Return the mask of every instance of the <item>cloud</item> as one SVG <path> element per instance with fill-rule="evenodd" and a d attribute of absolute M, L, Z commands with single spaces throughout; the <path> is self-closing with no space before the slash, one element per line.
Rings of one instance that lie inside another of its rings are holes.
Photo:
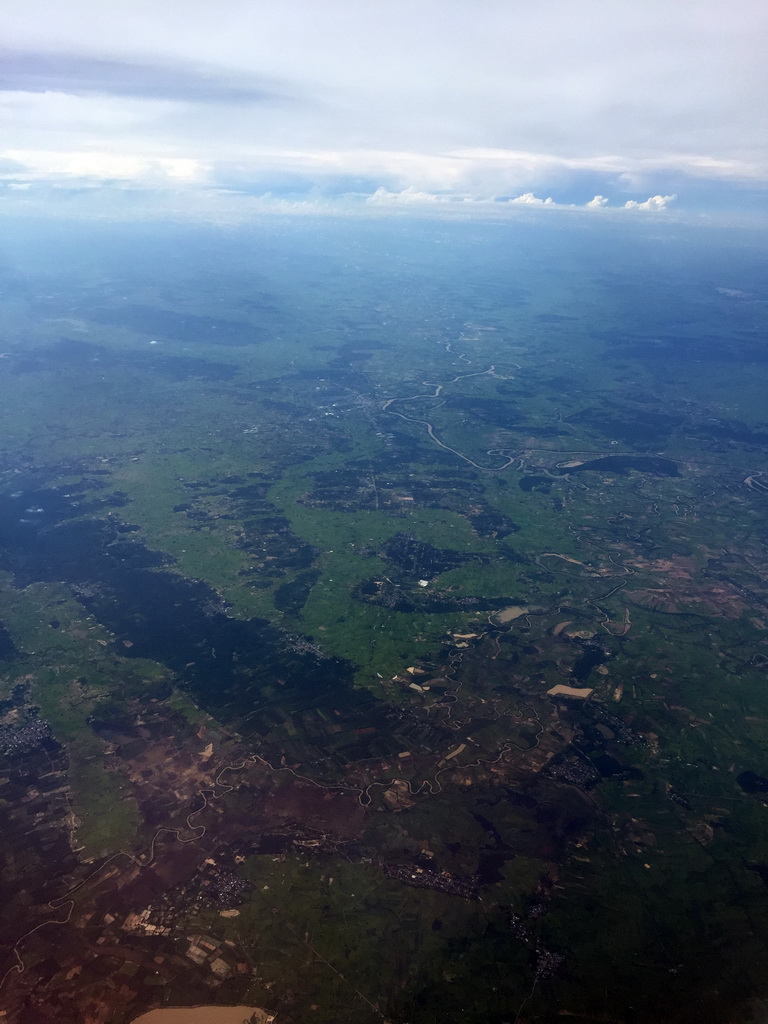
<path fill-rule="evenodd" d="M 380 187 L 364 199 L 367 207 L 428 207 L 446 213 L 461 212 L 479 215 L 489 213 L 498 214 L 513 207 L 567 211 L 584 211 L 610 208 L 615 215 L 621 215 L 623 211 L 637 209 L 655 211 L 664 210 L 677 196 L 654 196 L 643 202 L 629 201 L 620 206 L 609 207 L 609 199 L 603 195 L 596 195 L 585 203 L 558 201 L 552 197 L 542 198 L 530 191 L 511 198 L 492 196 L 474 196 L 470 194 L 436 193 L 417 189 L 412 186 L 396 191 Z"/>
<path fill-rule="evenodd" d="M 527 192 L 512 199 L 508 202 L 515 204 L 540 206 L 545 205 L 554 205 L 554 200 L 550 197 L 545 199 L 541 199 L 531 192 Z"/>
<path fill-rule="evenodd" d="M 460 197 L 421 191 L 411 186 L 398 192 L 391 191 L 381 186 L 365 200 L 368 205 L 374 206 L 418 204 L 454 203 L 463 201 L 465 197 Z"/>
<path fill-rule="evenodd" d="M 89 179 L 93 182 L 131 181 L 148 183 L 171 180 L 179 182 L 201 182 L 206 178 L 207 167 L 199 161 L 181 157 L 153 157 L 141 155 L 97 152 L 37 151 L 10 150 L 0 155 L 0 177 L 27 178 L 32 180 L 53 181 L 59 178 Z M 12 170 L 5 175 L 1 170 L 6 160 Z"/>
<path fill-rule="evenodd" d="M 77 96 L 98 95 L 200 103 L 237 104 L 274 101 L 284 98 L 284 91 L 274 82 L 252 76 L 240 76 L 188 63 L 171 62 L 159 63 L 91 57 L 75 53 L 26 50 L 0 50 L 0 92 L 63 93 Z"/>
<path fill-rule="evenodd" d="M 724 18 L 722 0 L 627 0 L 611 5 L 602 0 L 551 0 L 547 4 L 465 3 L 460 0 L 387 0 L 386 4 L 351 3 L 347 0 L 285 0 L 279 5 L 240 0 L 217 6 L 206 0 L 133 0 L 125 5 L 94 0 L 27 0 L 4 11 L 0 77 L 0 111 L 5 145 L 16 152 L 57 154 L 50 175 L 70 175 L 64 153 L 92 155 L 88 179 L 113 181 L 110 159 L 124 160 L 123 180 L 146 182 L 168 175 L 160 161 L 181 160 L 198 169 L 185 180 L 258 194 L 348 190 L 373 196 L 379 188 L 404 198 L 380 202 L 421 204 L 491 202 L 497 197 L 554 197 L 562 205 L 582 205 L 589 196 L 604 196 L 620 207 L 633 197 L 680 195 L 682 205 L 728 203 L 732 197 L 755 195 L 768 184 L 767 11 L 765 0 L 731 0 Z M 36 181 L 42 173 L 39 160 L 29 173 Z"/>
<path fill-rule="evenodd" d="M 632 209 L 654 211 L 661 211 L 666 209 L 669 204 L 677 199 L 677 195 L 655 195 L 642 202 L 631 200 L 627 201 L 624 205 L 624 209 Z"/>
<path fill-rule="evenodd" d="M 310 192 L 319 188 L 329 194 L 386 192 L 409 195 L 421 193 L 448 198 L 484 200 L 513 196 L 522 204 L 535 202 L 545 188 L 550 197 L 558 194 L 576 202 L 579 195 L 614 196 L 614 202 L 622 202 L 649 183 L 673 186 L 659 195 L 676 195 L 701 183 L 728 190 L 736 186 L 724 167 L 703 176 L 696 165 L 671 167 L 645 160 L 619 158 L 615 156 L 563 157 L 513 150 L 456 149 L 442 152 L 252 146 L 234 159 L 225 150 L 212 152 L 205 139 L 193 148 L 123 145 L 106 150 L 99 142 L 121 120 L 129 132 L 134 113 L 113 101 L 89 109 L 90 129 L 89 146 L 68 147 L 69 137 L 57 135 L 58 125 L 86 119 L 78 98 L 59 97 L 59 102 L 49 107 L 47 148 L 20 147 L 0 152 L 0 178 L 5 166 L 12 177 L 27 175 L 34 179 L 82 174 L 94 179 L 146 180 L 163 175 L 261 194 L 268 191 Z M 34 111 L 24 108 L 29 120 L 34 120 Z M 752 179 L 742 179 L 738 186 L 748 185 Z"/>

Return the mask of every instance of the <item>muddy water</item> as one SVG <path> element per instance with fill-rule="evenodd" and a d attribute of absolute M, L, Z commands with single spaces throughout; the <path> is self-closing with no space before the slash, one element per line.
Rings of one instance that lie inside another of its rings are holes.
<path fill-rule="evenodd" d="M 243 1006 L 213 1006 L 181 1007 L 160 1009 L 156 1009 L 135 1018 L 132 1024 L 245 1024 L 253 1019 L 258 1024 L 267 1024 L 275 1018 L 259 1008 Z"/>

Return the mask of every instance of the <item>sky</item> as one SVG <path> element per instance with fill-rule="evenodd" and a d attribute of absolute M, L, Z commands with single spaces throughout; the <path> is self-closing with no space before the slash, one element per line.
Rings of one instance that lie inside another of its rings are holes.
<path fill-rule="evenodd" d="M 461 213 L 578 210 L 591 214 L 621 210 L 625 216 L 667 216 L 671 211 L 764 217 L 768 186 L 768 7 L 763 0 L 166 0 L 26 0 L 0 11 L 0 209 L 35 209 L 40 203 L 93 211 L 167 210 L 192 211 L 365 209 L 374 212 L 428 210 Z"/>

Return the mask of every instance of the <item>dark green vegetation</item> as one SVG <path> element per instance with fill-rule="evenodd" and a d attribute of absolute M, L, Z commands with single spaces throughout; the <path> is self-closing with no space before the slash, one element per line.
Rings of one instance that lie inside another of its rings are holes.
<path fill-rule="evenodd" d="M 289 1022 L 431 1024 L 579 1020 L 633 1024 L 745 1022 L 768 993 L 768 687 L 766 300 L 759 253 L 740 239 L 663 227 L 394 224 L 276 222 L 235 233 L 196 228 L 13 226 L 0 260 L 3 420 L 0 501 L 0 813 L 6 853 L 0 885 L 5 966 L 0 996 L 12 1022 L 86 1020 L 122 1024 L 153 1005 L 252 1002 Z"/>

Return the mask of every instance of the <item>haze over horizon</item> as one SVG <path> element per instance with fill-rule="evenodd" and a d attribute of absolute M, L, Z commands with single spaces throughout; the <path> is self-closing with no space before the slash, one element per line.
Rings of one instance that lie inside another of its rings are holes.
<path fill-rule="evenodd" d="M 768 173 L 765 59 L 768 9 L 756 0 L 683 0 L 673 5 L 650 0 L 612 4 L 591 0 L 576 4 L 555 0 L 535 6 L 489 0 L 482 3 L 392 0 L 383 5 L 291 0 L 279 6 L 236 0 L 222 9 L 207 0 L 157 5 L 141 0 L 113 5 L 77 0 L 63 8 L 50 0 L 33 0 L 23 8 L 5 10 L 0 75 L 4 128 L 0 159 L 0 211 L 112 215 L 172 212 L 235 215 L 264 210 L 427 209 L 477 213 L 524 207 L 606 209 L 754 218 L 764 203 Z"/>

